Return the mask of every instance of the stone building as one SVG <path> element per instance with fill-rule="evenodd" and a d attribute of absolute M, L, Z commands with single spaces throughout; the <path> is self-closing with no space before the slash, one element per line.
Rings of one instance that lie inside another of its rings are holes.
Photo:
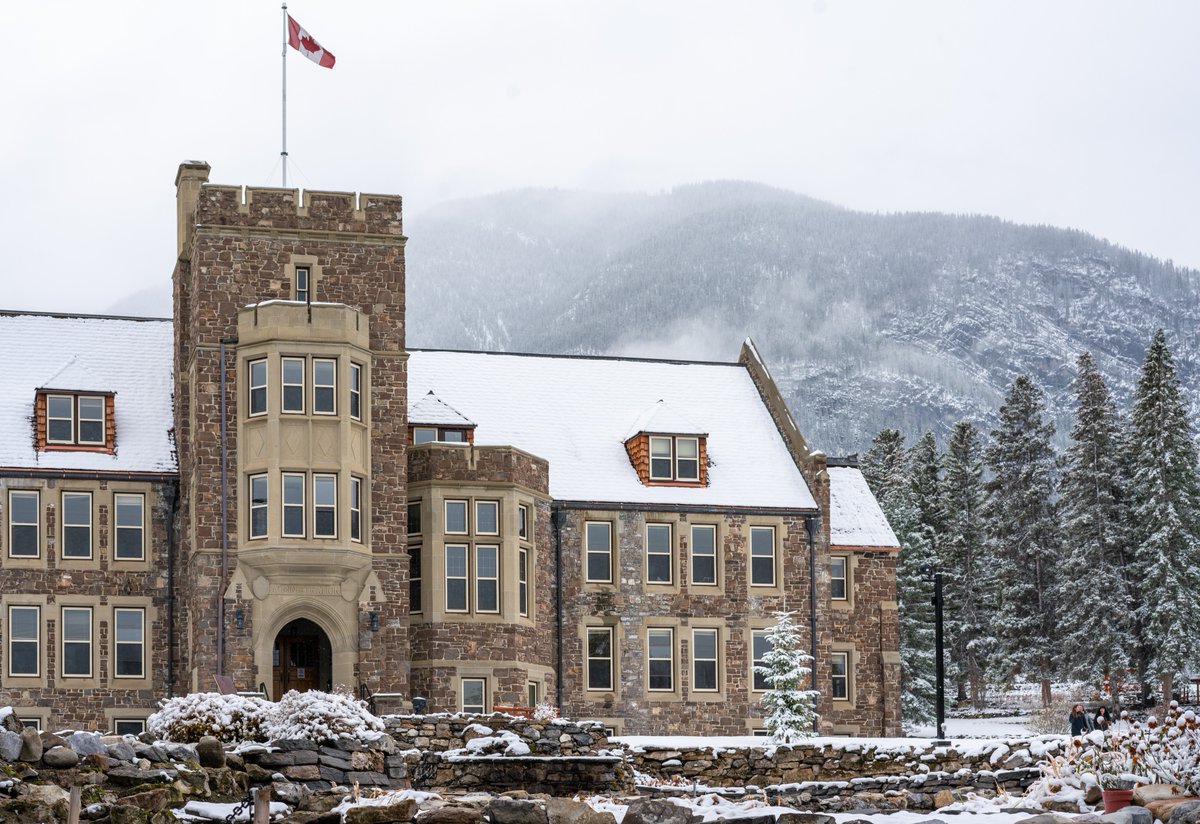
<path fill-rule="evenodd" d="M 789 609 L 809 628 L 824 732 L 879 735 L 899 733 L 895 568 L 898 545 L 856 467 L 810 450 L 749 340 L 735 362 L 720 363 L 410 350 L 405 343 L 404 243 L 399 197 L 209 185 L 207 164 L 185 162 L 177 175 L 178 245 L 172 320 L 148 320 L 13 313 L 0 314 L 0 340 L 31 354 L 3 376 L 0 425 L 0 699 L 30 723 L 136 729 L 161 696 L 214 688 L 214 675 L 275 698 L 288 689 L 352 688 L 384 712 L 424 703 L 430 710 L 479 710 L 552 701 L 568 716 L 598 718 L 619 732 L 747 733 L 761 728 L 762 677 L 754 674 L 774 612 Z"/>

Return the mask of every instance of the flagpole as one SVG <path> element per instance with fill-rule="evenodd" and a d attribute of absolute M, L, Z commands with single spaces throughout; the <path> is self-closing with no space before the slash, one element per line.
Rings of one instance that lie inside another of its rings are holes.
<path fill-rule="evenodd" d="M 281 53 L 282 69 L 282 148 L 281 152 L 282 174 L 282 187 L 287 188 L 287 117 L 286 94 L 286 66 L 288 42 L 288 19 L 286 2 L 282 2 L 283 24 L 283 37 Z"/>

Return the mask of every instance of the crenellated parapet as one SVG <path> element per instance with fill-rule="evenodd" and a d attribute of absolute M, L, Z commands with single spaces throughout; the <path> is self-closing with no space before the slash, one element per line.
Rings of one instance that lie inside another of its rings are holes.
<path fill-rule="evenodd" d="M 398 196 L 290 189 L 269 187 L 247 187 L 207 184 L 201 188 L 196 206 L 195 224 L 207 226 L 228 226 L 373 235 L 399 236 L 403 234 L 402 215 L 402 198 Z"/>

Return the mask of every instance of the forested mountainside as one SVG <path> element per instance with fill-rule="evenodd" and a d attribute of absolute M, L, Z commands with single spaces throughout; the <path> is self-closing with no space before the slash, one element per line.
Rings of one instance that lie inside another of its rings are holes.
<path fill-rule="evenodd" d="M 832 454 L 864 450 L 881 427 L 897 427 L 911 436 L 931 428 L 942 442 L 953 422 L 966 416 L 990 426 L 1005 389 L 1018 372 L 1028 371 L 1045 387 L 1063 439 L 1071 417 L 1068 390 L 1077 354 L 1090 350 L 1124 407 L 1153 330 L 1164 326 L 1195 413 L 1200 395 L 1196 387 L 1200 275 L 1079 232 L 1041 226 L 1021 226 L 990 217 L 918 213 L 883 215 L 851 211 L 792 193 L 750 183 L 705 183 L 654 195 L 610 195 L 530 189 L 444 204 L 407 220 L 408 338 L 409 346 L 735 360 L 742 338 L 753 336 L 811 444 Z"/>

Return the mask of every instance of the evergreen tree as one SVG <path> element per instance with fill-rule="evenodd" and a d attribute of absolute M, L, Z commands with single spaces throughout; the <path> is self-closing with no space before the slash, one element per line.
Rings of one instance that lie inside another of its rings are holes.
<path fill-rule="evenodd" d="M 989 550 L 995 560 L 998 600 L 991 627 L 997 643 L 993 666 L 1002 681 L 1021 673 L 1040 680 L 1043 705 L 1051 703 L 1050 686 L 1056 649 L 1055 584 L 1059 539 L 1054 500 L 1056 459 L 1051 442 L 1054 424 L 1044 419 L 1044 394 L 1026 374 L 1015 379 L 1000 410 L 1000 422 L 985 453 L 992 477 L 985 486 L 987 494 L 984 508 Z"/>
<path fill-rule="evenodd" d="M 810 681 L 812 657 L 804 651 L 800 629 L 793 619 L 791 612 L 776 612 L 776 624 L 768 629 L 767 637 L 770 648 L 763 658 L 763 664 L 754 666 L 755 672 L 764 676 L 770 688 L 760 698 L 765 710 L 765 726 L 774 742 L 784 744 L 811 737 L 816 717 L 815 707 L 820 692 L 803 688 Z"/>
<path fill-rule="evenodd" d="M 884 429 L 877 437 L 864 457 L 862 469 L 901 546 L 897 567 L 897 596 L 899 615 L 899 641 L 901 660 L 901 709 L 903 722 L 910 727 L 933 721 L 936 694 L 933 613 L 925 572 L 934 561 L 928 536 L 922 525 L 902 436 L 897 429 Z"/>
<path fill-rule="evenodd" d="M 1132 468 L 1131 491 L 1135 579 L 1138 585 L 1135 612 L 1139 635 L 1139 666 L 1142 675 L 1153 674 L 1161 679 L 1165 702 L 1170 700 L 1174 676 L 1200 661 L 1200 613 L 1195 604 L 1200 595 L 1200 483 L 1197 467 L 1197 454 L 1173 362 L 1163 330 L 1157 330 L 1146 354 L 1142 373 L 1134 395 L 1130 424 L 1128 465 Z"/>
<path fill-rule="evenodd" d="M 934 556 L 938 555 L 938 541 L 944 529 L 944 515 L 941 503 L 941 462 L 933 433 L 926 431 L 909 452 L 909 462 L 913 493 L 918 513 L 918 520 L 928 539 Z"/>
<path fill-rule="evenodd" d="M 1077 373 L 1073 387 L 1076 400 L 1075 420 L 1060 489 L 1059 511 L 1062 528 L 1064 564 L 1058 581 L 1062 660 L 1068 675 L 1097 683 L 1127 667 L 1133 647 L 1127 574 L 1127 518 L 1124 482 L 1127 473 L 1121 463 L 1121 425 L 1112 396 L 1090 353 L 1083 353 L 1077 360 Z"/>
<path fill-rule="evenodd" d="M 943 579 L 947 643 L 950 653 L 953 674 L 959 686 L 960 696 L 968 688 L 972 707 L 983 707 L 986 695 L 986 673 L 989 657 L 996 645 L 991 633 L 991 621 L 995 608 L 995 571 L 991 556 L 985 547 L 983 462 L 983 443 L 977 427 L 969 421 L 960 421 L 953 428 L 943 460 L 943 475 L 941 487 L 942 532 L 938 547 Z"/>

